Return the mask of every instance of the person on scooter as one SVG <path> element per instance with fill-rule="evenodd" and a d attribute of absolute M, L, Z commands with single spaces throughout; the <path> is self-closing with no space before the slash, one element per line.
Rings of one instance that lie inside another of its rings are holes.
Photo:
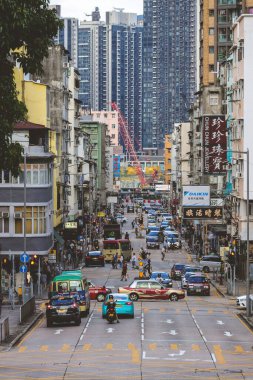
<path fill-rule="evenodd" d="M 110 307 L 114 309 L 115 315 L 117 322 L 118 323 L 120 323 L 116 310 L 116 300 L 115 302 L 114 298 L 112 294 L 110 294 L 106 303 L 107 307 L 107 312 Z"/>

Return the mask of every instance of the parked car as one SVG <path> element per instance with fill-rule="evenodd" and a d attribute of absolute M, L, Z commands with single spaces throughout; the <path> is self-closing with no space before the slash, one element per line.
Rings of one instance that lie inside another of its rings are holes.
<path fill-rule="evenodd" d="M 132 318 L 134 318 L 134 305 L 132 300 L 130 300 L 129 296 L 126 294 L 112 293 L 114 299 L 116 303 L 116 311 L 118 316 L 128 316 Z M 108 300 L 108 294 L 102 305 L 102 318 L 105 318 L 107 310 L 107 306 L 106 303 Z"/>
<path fill-rule="evenodd" d="M 50 300 L 46 305 L 47 306 L 46 311 L 47 327 L 51 327 L 54 322 L 60 323 L 65 322 L 75 322 L 76 325 L 80 325 L 81 321 L 81 317 L 80 310 L 79 306 L 75 298 L 70 296 L 53 296 Z"/>
<path fill-rule="evenodd" d="M 105 261 L 104 256 L 102 252 L 103 251 L 90 251 L 86 254 L 85 259 L 85 263 L 86 267 L 91 266 L 103 266 L 105 265 Z"/>
<path fill-rule="evenodd" d="M 220 257 L 216 255 L 206 255 L 208 256 L 203 256 L 200 260 L 199 265 L 203 270 L 205 272 L 209 272 L 215 270 L 220 270 L 221 265 L 222 261 L 221 257 Z"/>
<path fill-rule="evenodd" d="M 127 205 L 127 213 L 134 213 L 134 206 L 133 205 L 129 205 L 128 207 Z"/>
<path fill-rule="evenodd" d="M 181 276 L 183 271 L 185 267 L 185 264 L 177 263 L 173 265 L 171 269 L 171 278 L 174 280 L 181 280 Z"/>
<path fill-rule="evenodd" d="M 210 296 L 210 284 L 209 279 L 207 279 L 205 275 L 201 274 L 196 274 L 196 273 L 188 278 L 187 289 L 187 296 L 195 294 L 200 295 Z"/>
<path fill-rule="evenodd" d="M 241 308 L 244 308 L 245 309 L 247 305 L 246 304 L 246 295 L 242 295 L 242 296 L 237 297 L 236 301 L 236 305 Z M 250 294 L 250 299 L 252 303 L 253 301 L 253 294 Z"/>
<path fill-rule="evenodd" d="M 120 293 L 124 293 L 129 295 L 129 299 L 133 301 L 137 301 L 139 299 L 160 299 L 164 300 L 167 299 L 172 301 L 176 301 L 185 297 L 184 290 L 178 289 L 166 288 L 156 281 L 151 279 L 149 280 L 134 280 L 129 286 L 125 287 L 119 287 L 118 292 Z"/>
<path fill-rule="evenodd" d="M 111 289 L 104 286 L 97 286 L 90 281 L 88 281 L 90 297 L 91 300 L 96 300 L 99 302 L 103 302 L 105 299 L 107 295 L 107 294 L 111 293 Z"/>
<path fill-rule="evenodd" d="M 157 281 L 162 285 L 167 288 L 171 288 L 173 285 L 173 283 L 171 278 L 167 272 L 152 272 L 150 279 L 156 280 Z"/>

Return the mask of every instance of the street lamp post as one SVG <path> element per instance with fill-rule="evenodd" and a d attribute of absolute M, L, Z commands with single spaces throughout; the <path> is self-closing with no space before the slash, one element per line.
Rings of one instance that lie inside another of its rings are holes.
<path fill-rule="evenodd" d="M 247 243 L 246 248 L 247 252 L 245 253 L 247 254 L 246 259 L 246 316 L 249 317 L 251 316 L 250 291 L 250 270 L 249 249 L 249 150 L 248 147 L 246 151 L 234 151 L 229 149 L 228 152 L 239 154 L 243 154 L 246 155 L 246 164 L 247 168 L 246 173 L 247 180 L 246 187 L 246 226 L 247 224 L 246 231 L 246 239 Z"/>

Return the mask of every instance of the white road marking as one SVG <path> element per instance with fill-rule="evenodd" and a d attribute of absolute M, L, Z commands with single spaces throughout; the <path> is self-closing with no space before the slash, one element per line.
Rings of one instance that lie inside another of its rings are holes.
<path fill-rule="evenodd" d="M 167 321 L 161 321 L 169 324 L 173 324 L 175 322 L 173 320 L 169 319 L 165 320 Z"/>
<path fill-rule="evenodd" d="M 227 331 L 226 332 L 225 330 L 224 335 L 230 337 L 232 336 L 231 332 Z"/>
<path fill-rule="evenodd" d="M 224 325 L 224 322 L 220 320 L 217 320 L 217 324 L 220 325 Z"/>
<path fill-rule="evenodd" d="M 162 361 L 160 360 L 167 361 L 174 361 L 179 359 L 176 357 L 163 357 L 165 358 L 158 357 L 154 357 L 146 356 L 146 352 L 144 350 L 143 352 L 142 359 L 145 360 L 157 360 Z M 192 359 L 182 358 L 179 360 L 186 362 L 197 362 L 195 361 L 202 362 L 212 362 L 212 360 L 202 360 L 198 358 L 196 359 Z"/>
<path fill-rule="evenodd" d="M 82 334 L 80 338 L 80 340 L 82 340 L 84 336 L 84 334 Z"/>
<path fill-rule="evenodd" d="M 186 351 L 182 350 L 180 350 L 179 353 L 176 353 L 168 354 L 168 356 L 173 357 L 177 356 L 181 356 L 185 354 Z"/>
<path fill-rule="evenodd" d="M 108 328 L 106 330 L 108 333 L 112 333 L 114 330 L 114 328 Z"/>
<path fill-rule="evenodd" d="M 216 358 L 214 353 L 211 354 L 214 364 L 215 362 L 216 364 Z"/>
<path fill-rule="evenodd" d="M 167 332 L 163 332 L 160 334 L 169 334 L 174 336 L 178 334 L 176 331 L 177 330 L 171 330 Z"/>
<path fill-rule="evenodd" d="M 56 330 L 54 334 L 57 335 L 58 335 L 65 330 L 61 329 L 57 329 L 59 330 Z"/>

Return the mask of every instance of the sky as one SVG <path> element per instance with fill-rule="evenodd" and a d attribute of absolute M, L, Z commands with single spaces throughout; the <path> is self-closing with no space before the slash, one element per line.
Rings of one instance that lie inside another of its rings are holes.
<path fill-rule="evenodd" d="M 124 12 L 127 12 L 141 14 L 143 13 L 143 0 L 51 0 L 50 3 L 52 5 L 54 4 L 61 5 L 61 17 L 72 17 L 77 18 L 80 20 L 92 20 L 84 14 L 90 14 L 94 10 L 96 6 L 99 7 L 100 12 L 101 16 L 101 20 L 105 20 L 105 12 L 113 10 L 114 7 L 119 8 L 124 8 Z"/>

